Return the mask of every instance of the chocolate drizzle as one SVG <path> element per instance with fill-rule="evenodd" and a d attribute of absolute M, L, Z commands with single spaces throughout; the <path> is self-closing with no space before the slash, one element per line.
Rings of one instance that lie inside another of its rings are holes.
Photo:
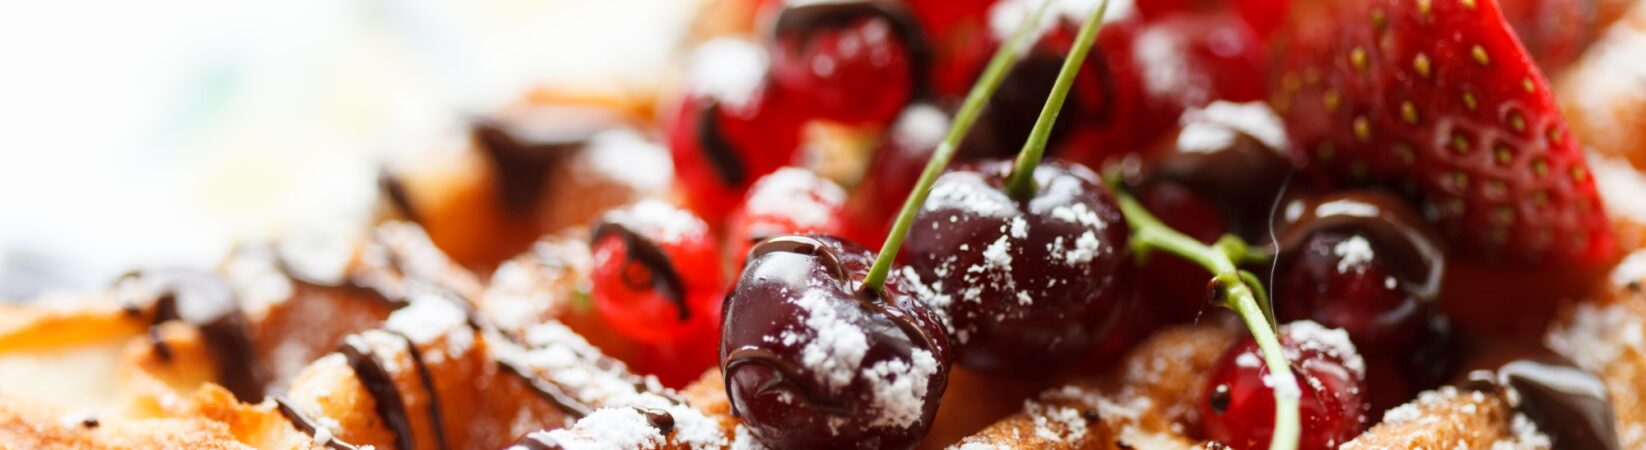
<path fill-rule="evenodd" d="M 322 426 L 294 406 L 289 399 L 279 395 L 272 396 L 278 411 L 295 427 L 300 431 L 311 436 L 317 436 Z M 326 440 L 325 445 L 333 450 L 359 450 L 360 447 L 342 441 L 335 436 Z"/>
<path fill-rule="evenodd" d="M 683 322 L 689 318 L 691 313 L 684 297 L 684 283 L 667 254 L 653 241 L 635 232 L 627 226 L 611 221 L 604 221 L 594 228 L 592 242 L 597 242 L 607 236 L 617 236 L 624 243 L 630 263 L 639 263 L 650 271 L 649 280 L 632 280 L 624 275 L 624 280 L 632 285 L 650 284 L 650 288 L 654 289 L 676 305 L 679 311 L 678 319 Z"/>
<path fill-rule="evenodd" d="M 858 20 L 878 17 L 887 20 L 893 33 L 906 49 L 910 68 L 910 79 L 914 82 L 910 98 L 920 98 L 926 95 L 930 88 L 928 84 L 933 64 L 932 50 L 925 38 L 926 34 L 914 15 L 899 2 L 879 0 L 835 0 L 831 1 L 794 2 L 784 7 L 774 24 L 772 31 L 773 40 L 785 40 L 792 39 L 804 43 L 809 42 L 812 35 L 823 30 L 848 26 Z"/>
<path fill-rule="evenodd" d="M 733 351 L 726 355 L 722 371 L 727 377 L 743 365 L 752 364 L 762 366 L 776 372 L 777 376 L 760 387 L 759 392 L 764 393 L 774 389 L 782 388 L 785 384 L 794 386 L 811 410 L 830 415 L 843 416 L 851 412 L 850 406 L 833 400 L 822 394 L 822 390 L 812 378 L 808 376 L 802 368 L 766 349 L 750 347 L 744 347 Z M 732 409 L 733 416 L 741 416 L 736 407 Z"/>
<path fill-rule="evenodd" d="M 666 435 L 672 432 L 675 426 L 675 419 L 669 411 L 651 408 L 636 408 L 637 412 L 646 418 L 647 422 L 661 434 Z"/>
<path fill-rule="evenodd" d="M 196 327 L 201 334 L 216 369 L 219 382 L 241 401 L 254 402 L 263 399 L 265 389 L 261 367 L 254 357 L 245 319 L 233 290 L 223 281 L 210 273 L 187 270 L 148 270 L 123 276 L 122 281 L 143 283 L 157 296 L 153 305 L 153 323 L 147 332 L 157 357 L 168 361 L 172 356 L 171 349 L 164 342 L 157 327 L 167 321 L 180 320 Z"/>
<path fill-rule="evenodd" d="M 1501 396 L 1505 401 L 1534 422 L 1542 432 L 1549 436 L 1555 448 L 1566 450 L 1620 450 L 1613 411 L 1605 383 L 1596 376 L 1575 366 L 1572 362 L 1541 347 L 1513 347 L 1504 351 L 1491 352 L 1474 366 L 1479 369 L 1470 371 L 1462 385 L 1467 388 Z"/>
<path fill-rule="evenodd" d="M 592 133 L 568 133 L 552 136 L 529 136 L 499 121 L 490 119 L 479 119 L 474 122 L 472 130 L 473 138 L 480 148 L 492 161 L 502 202 L 507 210 L 521 215 L 533 211 L 542 192 L 550 170 L 564 160 L 574 151 L 584 147 Z"/>
<path fill-rule="evenodd" d="M 379 190 L 387 199 L 398 215 L 408 221 L 416 223 L 422 223 L 420 215 L 411 200 L 401 180 L 396 176 L 387 170 L 381 170 L 378 176 L 377 182 Z"/>
<path fill-rule="evenodd" d="M 356 377 L 374 400 L 374 407 L 378 415 L 395 435 L 396 448 L 403 450 L 410 450 L 416 447 L 404 399 L 392 376 L 367 343 L 358 335 L 351 335 L 345 339 L 339 351 L 346 358 Z"/>
<path fill-rule="evenodd" d="M 575 419 L 580 419 L 592 413 L 594 408 L 575 398 L 568 393 L 559 385 L 538 378 L 528 369 L 520 367 L 513 363 L 501 360 L 497 363 L 503 370 L 512 374 L 520 379 L 541 398 L 553 404 L 565 414 Z"/>
<path fill-rule="evenodd" d="M 414 341 L 403 333 L 391 330 L 391 333 L 401 338 L 405 343 L 408 353 L 414 364 L 424 389 L 429 398 L 427 407 L 437 444 L 437 448 L 442 449 L 448 448 L 444 427 L 443 412 L 439 392 L 436 387 L 431 373 Z"/>
<path fill-rule="evenodd" d="M 711 99 L 699 100 L 696 119 L 696 133 L 700 150 L 713 171 L 726 186 L 741 186 L 748 178 L 739 153 L 735 146 L 724 136 L 717 119 L 720 111 L 719 103 Z"/>

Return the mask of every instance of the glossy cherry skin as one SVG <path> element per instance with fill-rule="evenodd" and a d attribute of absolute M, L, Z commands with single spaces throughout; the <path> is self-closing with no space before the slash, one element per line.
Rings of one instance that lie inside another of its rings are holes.
<path fill-rule="evenodd" d="M 715 242 L 706 223 L 687 211 L 653 200 L 608 212 L 597 226 L 592 243 L 591 295 L 596 309 L 607 324 L 624 336 L 640 342 L 657 344 L 678 341 L 688 334 L 712 332 L 719 321 L 719 302 L 722 297 L 724 280 Z"/>
<path fill-rule="evenodd" d="M 763 177 L 753 185 L 743 203 L 728 222 L 728 258 L 735 263 L 733 267 L 741 268 L 748 251 L 755 243 L 773 236 L 792 234 L 808 234 L 841 235 L 848 229 L 845 214 L 846 192 L 833 182 L 805 169 L 786 167 Z"/>
<path fill-rule="evenodd" d="M 1140 290 L 1146 293 L 1147 306 L 1156 311 L 1167 321 L 1182 322 L 1194 320 L 1203 313 L 1218 307 L 1209 302 L 1207 286 L 1212 277 L 1210 273 L 1199 266 L 1180 257 L 1162 252 L 1149 255 L 1141 267 L 1141 281 Z M 1168 180 L 1144 186 L 1138 193 L 1139 202 L 1166 225 L 1203 243 L 1210 244 L 1229 231 L 1221 209 L 1183 185 Z"/>
<path fill-rule="evenodd" d="M 1365 365 L 1343 333 L 1305 321 L 1283 327 L 1281 341 L 1300 389 L 1301 435 L 1298 448 L 1302 450 L 1330 450 L 1356 436 L 1366 427 L 1363 394 Z M 1270 375 L 1254 339 L 1247 337 L 1227 351 L 1214 367 L 1201 394 L 1200 413 L 1205 437 L 1228 445 L 1236 450 L 1258 450 L 1268 448 L 1273 435 L 1275 414 L 1274 389 L 1264 380 Z M 1316 339 L 1326 335 L 1330 340 Z M 1309 331 L 1299 332 L 1305 326 Z"/>
<path fill-rule="evenodd" d="M 905 449 L 913 447 L 928 431 L 947 383 L 950 364 L 947 339 L 940 325 L 917 296 L 920 290 L 895 267 L 881 292 L 859 290 L 859 283 L 873 262 L 870 252 L 854 244 L 828 237 L 779 236 L 757 244 L 738 283 L 726 299 L 721 346 L 721 362 L 732 411 L 766 447 L 790 449 Z"/>
<path fill-rule="evenodd" d="M 771 47 L 772 77 L 778 87 L 805 99 L 818 118 L 850 124 L 884 124 L 890 122 L 913 97 L 927 66 L 923 38 L 912 14 L 905 8 L 891 2 L 855 0 L 840 2 L 788 2 L 777 15 Z"/>
<path fill-rule="evenodd" d="M 940 176 L 916 218 L 902 250 L 911 258 L 909 265 L 933 293 L 929 301 L 952 333 L 958 360 L 969 368 L 994 372 L 1024 372 L 1066 365 L 1077 361 L 1112 337 L 1125 301 L 1131 294 L 1128 228 L 1113 197 L 1089 169 L 1055 160 L 1042 161 L 1033 174 L 1038 188 L 1026 199 L 1013 198 L 1001 189 L 1013 161 L 1003 160 L 964 165 Z"/>

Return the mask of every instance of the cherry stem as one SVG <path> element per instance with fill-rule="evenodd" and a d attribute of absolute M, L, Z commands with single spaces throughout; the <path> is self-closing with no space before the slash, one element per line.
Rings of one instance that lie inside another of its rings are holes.
<path fill-rule="evenodd" d="M 1074 81 L 1094 44 L 1108 5 L 1108 0 L 1101 0 L 1090 16 L 1081 26 L 1069 55 L 1065 58 L 1049 95 L 1027 140 L 1018 154 L 1012 174 L 1004 185 L 1005 191 L 1014 198 L 1024 199 L 1032 196 L 1036 190 L 1033 174 L 1035 168 L 1043 157 L 1050 135 Z"/>
<path fill-rule="evenodd" d="M 1301 430 L 1299 406 L 1301 391 L 1279 342 L 1274 315 L 1268 307 L 1267 295 L 1257 277 L 1252 273 L 1238 269 L 1236 262 L 1253 257 L 1253 253 L 1240 238 L 1229 235 L 1208 246 L 1171 228 L 1147 211 L 1135 198 L 1118 188 L 1115 192 L 1123 213 L 1132 230 L 1131 245 L 1138 255 L 1146 256 L 1148 252 L 1158 250 L 1181 257 L 1197 264 L 1214 274 L 1212 282 L 1220 291 L 1224 306 L 1236 312 L 1259 345 L 1273 382 L 1276 405 L 1276 418 L 1271 450 L 1293 450 L 1297 448 Z"/>
<path fill-rule="evenodd" d="M 871 269 L 859 289 L 881 290 L 899 250 L 910 229 L 918 211 L 927 198 L 933 184 L 951 162 L 959 145 L 978 118 L 989 99 L 998 88 L 1024 48 L 1052 1 L 1045 1 L 1022 21 L 1006 42 L 1001 45 L 989 62 L 977 83 L 973 85 L 955 116 L 948 132 L 929 160 L 914 188 L 906 200 Z"/>

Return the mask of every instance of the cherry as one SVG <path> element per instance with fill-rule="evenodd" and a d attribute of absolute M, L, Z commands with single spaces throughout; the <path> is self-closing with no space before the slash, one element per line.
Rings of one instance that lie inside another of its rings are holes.
<path fill-rule="evenodd" d="M 865 0 L 840 2 L 788 2 L 777 15 L 771 47 L 773 79 L 778 87 L 806 99 L 817 117 L 850 124 L 883 124 L 891 121 L 914 96 L 928 66 L 928 55 L 919 26 L 908 10 L 892 2 Z"/>
<path fill-rule="evenodd" d="M 944 100 L 962 97 L 995 50 L 996 42 L 989 24 L 990 10 L 1000 0 L 905 0 L 926 33 L 932 52 L 932 68 L 930 82 L 934 93 Z"/>
<path fill-rule="evenodd" d="M 811 116 L 802 99 L 793 94 L 769 86 L 764 52 L 752 44 L 732 39 L 718 39 L 705 44 L 696 53 L 692 66 L 692 82 L 668 123 L 669 144 L 677 178 L 691 208 L 703 216 L 719 221 L 738 204 L 753 181 L 793 161 L 800 144 L 802 126 Z"/>
<path fill-rule="evenodd" d="M 872 254 L 858 245 L 828 237 L 780 236 L 756 245 L 739 280 L 726 299 L 720 355 L 731 409 L 760 441 L 770 448 L 801 449 L 869 449 L 913 447 L 929 429 L 947 383 L 950 361 L 947 339 L 938 321 L 916 295 L 920 287 L 894 269 L 881 290 L 858 288 L 873 262 Z"/>
<path fill-rule="evenodd" d="M 1180 257 L 1165 253 L 1150 254 L 1141 267 L 1141 291 L 1145 292 L 1149 307 L 1170 321 L 1189 321 L 1216 307 L 1208 301 L 1207 281 L 1213 276 L 1203 268 Z M 1165 224 L 1205 244 L 1212 244 L 1229 230 L 1221 209 L 1182 184 L 1168 180 L 1146 185 L 1139 190 L 1138 199 L 1145 207 Z"/>
<path fill-rule="evenodd" d="M 1266 37 L 1282 24 L 1289 10 L 1291 0 L 1149 0 L 1137 2 L 1137 9 L 1141 16 L 1150 21 L 1159 20 L 1182 14 L 1200 14 L 1224 12 L 1232 8 L 1246 24 L 1250 26 L 1260 37 Z"/>
<path fill-rule="evenodd" d="M 1043 161 L 1033 170 L 1035 189 L 1029 198 L 1013 198 L 1002 189 L 1014 162 L 1005 160 L 961 165 L 937 179 L 925 204 L 916 217 L 903 248 L 914 271 L 933 292 L 929 300 L 957 343 L 957 359 L 967 367 L 987 371 L 1026 371 L 1063 365 L 1078 359 L 1111 338 L 1125 300 L 1131 295 L 1125 272 L 1129 270 L 1128 228 L 1113 197 L 1089 169 L 1059 161 Z"/>
<path fill-rule="evenodd" d="M 1301 436 L 1298 448 L 1302 450 L 1331 449 L 1359 434 L 1367 426 L 1363 399 L 1365 364 L 1344 332 L 1324 328 L 1314 322 L 1293 322 L 1281 328 L 1280 342 L 1300 387 Z M 1267 366 L 1255 340 L 1248 337 L 1232 347 L 1214 366 L 1203 389 L 1200 405 L 1200 416 L 1206 437 L 1239 450 L 1267 449 L 1273 434 L 1276 404 Z"/>
<path fill-rule="evenodd" d="M 1357 345 L 1370 355 L 1405 355 L 1411 353 L 1419 342 L 1427 339 L 1435 301 L 1445 263 L 1433 231 L 1405 204 L 1383 193 L 1351 192 L 1330 195 L 1311 201 L 1298 201 L 1288 206 L 1286 221 L 1291 222 L 1281 228 L 1281 252 L 1274 296 L 1277 315 L 1283 320 L 1309 319 L 1330 327 L 1345 329 Z"/>
<path fill-rule="evenodd" d="M 743 204 L 731 217 L 728 228 L 729 259 L 735 263 L 734 267 L 741 268 L 750 247 L 768 237 L 789 234 L 818 234 L 837 235 L 846 231 L 847 225 L 844 213 L 846 192 L 833 182 L 805 169 L 786 167 L 763 177 L 754 184 Z"/>
<path fill-rule="evenodd" d="M 706 224 L 691 213 L 658 201 L 650 200 L 607 213 L 596 227 L 591 241 L 594 265 L 591 274 L 591 293 L 596 309 L 605 322 L 622 335 L 640 342 L 660 344 L 677 341 L 693 333 L 713 332 L 719 322 L 718 307 L 723 291 L 721 267 L 714 241 Z"/>
<path fill-rule="evenodd" d="M 931 104 L 919 103 L 906 108 L 876 148 L 859 184 L 854 187 L 848 205 L 853 240 L 871 247 L 879 247 L 890 230 L 892 220 L 907 199 L 923 169 L 942 139 L 950 124 L 949 114 Z"/>

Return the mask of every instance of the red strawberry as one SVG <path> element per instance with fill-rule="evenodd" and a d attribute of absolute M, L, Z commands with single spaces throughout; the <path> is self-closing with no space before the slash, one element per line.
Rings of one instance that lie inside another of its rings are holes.
<path fill-rule="evenodd" d="M 1537 265 L 1552 263 L 1603 263 L 1615 250 L 1603 209 L 1581 151 L 1557 108 L 1548 84 L 1508 26 L 1496 0 L 1327 0 L 1296 3 L 1290 28 L 1280 34 L 1273 104 L 1286 118 L 1295 155 L 1306 171 L 1331 184 L 1380 184 L 1408 192 L 1447 236 L 1454 252 L 1491 261 L 1518 260 Z"/>

